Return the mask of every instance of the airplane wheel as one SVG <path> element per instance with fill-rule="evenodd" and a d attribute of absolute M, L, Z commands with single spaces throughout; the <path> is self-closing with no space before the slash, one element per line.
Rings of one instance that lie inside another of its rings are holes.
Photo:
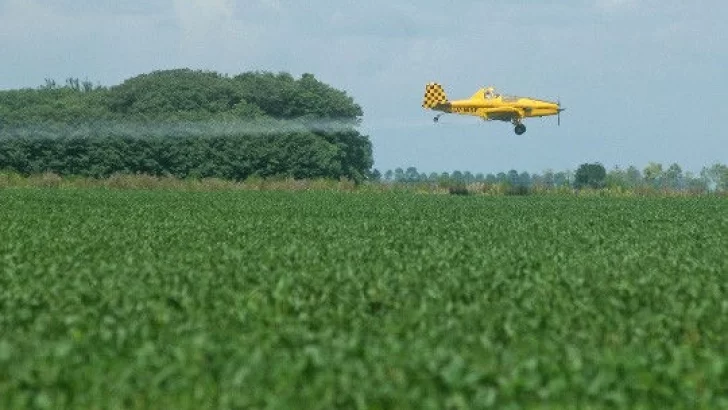
<path fill-rule="evenodd" d="M 439 119 L 439 117 L 434 117 L 433 120 L 436 124 L 437 123 Z"/>
<path fill-rule="evenodd" d="M 526 129 L 525 125 L 521 124 L 517 124 L 514 130 L 517 135 L 522 135 L 524 132 L 525 134 Z"/>

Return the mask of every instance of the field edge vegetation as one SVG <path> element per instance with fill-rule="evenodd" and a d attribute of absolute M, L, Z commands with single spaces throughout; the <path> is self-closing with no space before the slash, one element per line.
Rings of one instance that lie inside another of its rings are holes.
<path fill-rule="evenodd" d="M 0 171 L 0 189 L 23 188 L 94 189 L 166 190 L 207 192 L 212 191 L 258 190 L 305 191 L 333 191 L 359 193 L 405 192 L 423 194 L 467 196 L 473 195 L 492 196 L 540 196 L 553 195 L 595 197 L 728 197 L 728 190 L 703 190 L 695 191 L 677 190 L 661 187 L 640 186 L 634 187 L 612 186 L 600 188 L 585 186 L 579 188 L 567 185 L 555 186 L 532 185 L 524 186 L 507 182 L 463 182 L 450 180 L 409 182 L 405 181 L 368 181 L 362 182 L 345 178 L 336 179 L 326 178 L 299 179 L 283 176 L 266 178 L 255 176 L 239 181 L 213 177 L 203 178 L 181 178 L 173 176 L 158 176 L 146 174 L 114 174 L 105 178 L 99 178 L 84 176 L 63 176 L 49 172 L 26 175 L 11 171 Z"/>

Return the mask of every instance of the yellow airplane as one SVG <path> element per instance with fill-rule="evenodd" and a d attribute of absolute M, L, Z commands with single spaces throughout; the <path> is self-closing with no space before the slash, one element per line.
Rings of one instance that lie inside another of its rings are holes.
<path fill-rule="evenodd" d="M 518 135 L 522 135 L 527 129 L 522 122 L 524 118 L 557 115 L 560 126 L 560 113 L 566 109 L 560 107 L 560 103 L 526 97 L 511 96 L 499 94 L 494 87 L 481 88 L 468 99 L 449 101 L 441 84 L 432 82 L 426 85 L 424 99 L 422 106 L 424 108 L 443 112 L 434 117 L 434 122 L 438 122 L 440 116 L 446 113 L 451 113 L 463 115 L 469 115 L 479 117 L 486 121 L 497 120 L 511 122 L 515 127 L 514 131 Z"/>

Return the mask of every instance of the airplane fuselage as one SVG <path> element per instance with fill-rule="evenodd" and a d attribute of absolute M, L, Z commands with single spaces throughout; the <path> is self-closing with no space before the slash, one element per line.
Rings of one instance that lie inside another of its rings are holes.
<path fill-rule="evenodd" d="M 525 127 L 522 123 L 523 119 L 530 117 L 540 117 L 556 115 L 560 117 L 560 112 L 565 110 L 556 102 L 526 97 L 511 96 L 497 93 L 493 87 L 481 88 L 468 99 L 449 100 L 442 86 L 435 82 L 426 84 L 422 107 L 445 113 L 474 116 L 487 121 L 496 120 L 511 122 L 515 125 L 515 132 L 519 135 L 525 132 Z M 442 114 L 438 114 L 434 119 L 436 123 Z"/>
<path fill-rule="evenodd" d="M 559 104 L 554 102 L 523 97 L 507 97 L 499 96 L 488 99 L 484 98 L 474 98 L 450 101 L 439 105 L 433 109 L 439 111 L 450 113 L 470 115 L 482 118 L 486 120 L 497 120 L 510 121 L 515 117 L 519 118 L 552 116 L 559 114 Z"/>

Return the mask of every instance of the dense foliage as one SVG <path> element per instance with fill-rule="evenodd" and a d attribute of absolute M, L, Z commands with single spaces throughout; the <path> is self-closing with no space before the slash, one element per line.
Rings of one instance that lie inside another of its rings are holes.
<path fill-rule="evenodd" d="M 365 176 L 364 172 L 370 164 L 367 160 L 370 145 L 354 131 L 339 131 L 335 133 L 294 132 L 269 134 L 260 136 L 218 135 L 210 137 L 188 136 L 135 138 L 126 136 L 95 138 L 78 137 L 60 138 L 14 138 L 0 141 L 0 164 L 24 175 L 49 172 L 61 175 L 75 175 L 97 177 L 106 177 L 118 173 L 142 173 L 152 175 L 168 175 L 180 178 L 195 177 L 212 177 L 241 180 L 254 176 L 264 177 L 323 178 L 337 179 L 343 177 L 361 181 Z"/>
<path fill-rule="evenodd" d="M 112 87 L 102 87 L 71 79 L 62 87 L 51 81 L 38 89 L 0 91 L 0 168 L 24 173 L 54 172 L 63 175 L 108 176 L 112 173 L 146 173 L 184 177 L 197 175 L 242 179 L 252 176 L 269 176 L 345 178 L 361 181 L 368 176 L 373 162 L 370 140 L 355 129 L 363 110 L 346 93 L 323 83 L 307 73 L 297 80 L 287 73 L 249 72 L 230 77 L 218 73 L 180 69 L 143 74 Z"/>
<path fill-rule="evenodd" d="M 548 197 L 465 197 L 400 194 L 355 195 L 326 192 L 228 192 L 206 193 L 147 191 L 0 189 L 0 408 L 362 408 L 434 409 L 487 408 L 727 408 L 728 404 L 728 289 L 725 282 L 728 269 L 728 201 L 714 197 L 631 199 Z"/>
<path fill-rule="evenodd" d="M 602 188 L 606 186 L 606 169 L 601 163 L 584 163 L 579 166 L 575 173 L 574 184 L 576 188 L 590 187 L 591 188 Z"/>

